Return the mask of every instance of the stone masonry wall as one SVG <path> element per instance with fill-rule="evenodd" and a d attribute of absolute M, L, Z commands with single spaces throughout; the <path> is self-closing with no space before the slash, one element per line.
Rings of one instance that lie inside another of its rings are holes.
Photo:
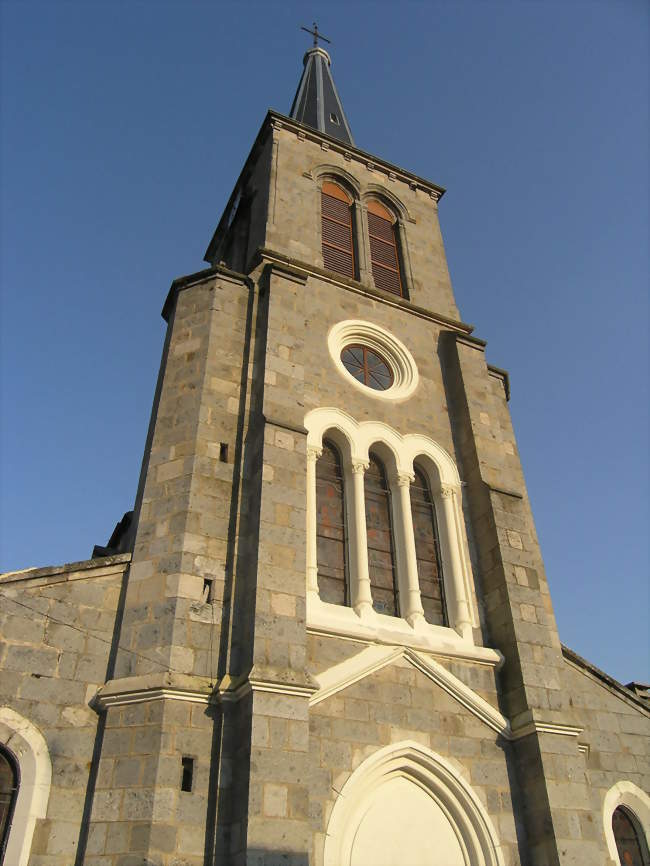
<path fill-rule="evenodd" d="M 37 822 L 29 866 L 73 866 L 83 834 L 82 821 L 92 770 L 99 717 L 90 704 L 110 672 L 116 613 L 129 556 L 121 555 L 53 568 L 34 569 L 3 575 L 0 580 L 0 706 L 7 706 L 34 724 L 45 738 L 52 764 L 52 781 L 46 820 Z"/>
<path fill-rule="evenodd" d="M 404 223 L 407 249 L 402 251 L 403 257 L 408 259 L 413 276 L 412 303 L 454 319 L 459 317 L 452 290 L 438 219 L 436 202 L 431 195 L 400 180 L 393 180 L 385 171 L 355 159 L 349 159 L 332 149 L 323 149 L 317 142 L 299 139 L 292 130 L 275 128 L 274 133 L 274 183 L 270 192 L 268 222 L 265 246 L 285 255 L 303 262 L 323 266 L 320 223 L 320 178 L 323 171 L 334 177 L 337 171 L 353 177 L 362 197 L 385 190 L 385 201 L 394 196 L 408 213 Z M 366 237 L 357 237 L 358 244 L 363 244 Z"/>
<path fill-rule="evenodd" d="M 463 779 L 471 785 L 485 807 L 499 835 L 506 866 L 520 864 L 515 813 L 512 802 L 509 764 L 511 760 L 510 746 L 459 703 L 402 659 L 346 688 L 311 708 L 309 754 L 311 766 L 310 807 L 314 833 L 311 866 L 322 866 L 326 831 L 331 812 L 339 792 L 352 772 L 369 756 L 380 747 L 407 740 L 419 742 L 450 761 Z M 324 659 L 336 654 L 337 639 L 310 638 L 311 660 L 314 667 L 322 666 Z M 482 675 L 484 686 L 489 683 L 491 672 Z"/>

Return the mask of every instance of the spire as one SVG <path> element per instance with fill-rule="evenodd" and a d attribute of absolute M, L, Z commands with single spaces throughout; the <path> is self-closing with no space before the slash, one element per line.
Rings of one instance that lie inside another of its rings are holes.
<path fill-rule="evenodd" d="M 325 134 L 354 146 L 352 135 L 337 91 L 330 71 L 331 59 L 327 51 L 317 44 L 318 39 L 327 40 L 319 34 L 315 24 L 313 31 L 302 28 L 314 36 L 314 47 L 307 51 L 303 59 L 304 68 L 290 112 L 290 117 Z"/>

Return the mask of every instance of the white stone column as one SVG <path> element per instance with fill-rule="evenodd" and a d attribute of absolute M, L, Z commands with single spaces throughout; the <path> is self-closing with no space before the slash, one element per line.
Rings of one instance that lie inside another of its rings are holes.
<path fill-rule="evenodd" d="M 367 204 L 360 202 L 357 206 L 359 222 L 361 233 L 359 240 L 359 247 L 363 249 L 363 260 L 364 272 L 362 281 L 374 287 L 374 278 L 372 274 L 372 266 L 370 253 Z"/>
<path fill-rule="evenodd" d="M 353 204 L 352 208 L 353 212 L 353 219 L 355 235 L 355 248 L 357 260 L 358 276 L 359 281 L 363 282 L 367 282 L 368 278 L 368 257 L 366 248 L 365 231 L 362 210 L 362 204 L 357 199 Z"/>
<path fill-rule="evenodd" d="M 472 639 L 472 631 L 469 600 L 466 596 L 456 525 L 456 505 L 455 498 L 458 491 L 452 486 L 443 484 L 440 491 L 443 509 L 443 517 L 441 529 L 445 534 L 445 545 L 449 560 L 445 571 L 446 585 L 452 589 L 453 610 L 449 611 L 451 621 L 450 625 L 464 638 Z"/>
<path fill-rule="evenodd" d="M 396 225 L 399 246 L 398 253 L 400 259 L 402 274 L 406 290 L 405 294 L 408 299 L 412 298 L 413 286 L 413 277 L 408 246 L 407 243 L 406 229 L 403 220 L 399 218 Z"/>
<path fill-rule="evenodd" d="M 364 475 L 369 465 L 367 461 L 353 459 L 352 464 L 353 492 L 353 511 L 354 525 L 353 529 L 354 547 L 352 552 L 354 569 L 351 578 L 351 595 L 352 605 L 356 613 L 361 617 L 367 617 L 373 613 L 372 599 L 369 575 L 367 537 L 365 506 Z"/>
<path fill-rule="evenodd" d="M 306 517 L 306 553 L 307 575 L 307 591 L 308 597 L 319 597 L 317 574 L 318 567 L 317 562 L 317 506 L 316 483 L 316 462 L 322 454 L 322 449 L 314 446 L 307 446 Z"/>
<path fill-rule="evenodd" d="M 399 512 L 400 524 L 399 528 L 403 547 L 406 572 L 406 595 L 404 599 L 400 598 L 400 606 L 401 614 L 413 628 L 424 623 L 424 613 L 421 601 L 412 515 L 410 495 L 410 485 L 415 476 L 409 473 L 399 473 L 396 478 L 400 505 Z"/>

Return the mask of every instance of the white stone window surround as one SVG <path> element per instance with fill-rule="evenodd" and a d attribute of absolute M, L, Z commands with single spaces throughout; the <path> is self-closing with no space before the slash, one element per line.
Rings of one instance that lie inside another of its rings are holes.
<path fill-rule="evenodd" d="M 382 422 L 357 422 L 343 410 L 326 407 L 307 412 L 304 423 L 307 430 L 307 625 L 311 630 L 374 641 L 418 647 L 454 655 L 474 655 L 483 648 L 474 646 L 473 629 L 477 624 L 473 603 L 473 582 L 468 558 L 461 502 L 461 483 L 455 463 L 443 448 L 428 437 L 417 434 L 402 435 Z M 348 567 L 351 607 L 321 602 L 318 589 L 316 482 L 316 462 L 321 453 L 323 437 L 332 441 L 340 449 L 344 479 L 345 517 L 348 533 Z M 400 616 L 395 618 L 373 610 L 369 577 L 365 515 L 364 476 L 371 450 L 384 462 L 389 486 L 394 533 Z M 421 602 L 411 511 L 409 486 L 413 478 L 414 460 L 427 476 L 437 515 L 449 627 L 429 624 L 425 621 Z"/>
<path fill-rule="evenodd" d="M 419 376 L 417 366 L 411 354 L 404 344 L 385 329 L 371 322 L 360 320 L 346 320 L 336 324 L 330 329 L 327 339 L 329 352 L 338 371 L 349 384 L 366 395 L 381 401 L 407 400 L 415 391 L 419 382 Z M 393 384 L 385 391 L 375 390 L 360 382 L 347 370 L 341 359 L 341 353 L 348 345 L 364 345 L 379 354 L 389 365 L 393 376 Z"/>
<path fill-rule="evenodd" d="M 442 757 L 419 743 L 407 740 L 381 748 L 363 761 L 345 782 L 334 804 L 328 824 L 324 850 L 324 866 L 350 866 L 356 859 L 355 842 L 361 823 L 384 788 L 398 780 L 408 781 L 426 795 L 414 803 L 421 813 L 406 816 L 411 830 L 424 831 L 429 839 L 430 812 L 425 805 L 428 797 L 446 818 L 448 833 L 457 837 L 450 850 L 436 850 L 437 860 L 441 864 L 462 862 L 466 866 L 504 866 L 505 861 L 497 832 L 481 800 L 451 761 Z M 429 863 L 431 852 L 417 837 L 405 840 L 405 848 L 410 843 L 410 851 L 420 856 L 419 863 Z M 391 825 L 391 803 L 377 828 L 380 836 L 383 825 Z M 381 851 L 370 852 L 381 857 Z M 374 855 L 370 862 L 377 862 Z"/>
<path fill-rule="evenodd" d="M 0 711 L 0 741 L 16 758 L 19 770 L 19 787 L 4 859 L 6 863 L 15 866 L 27 866 L 30 854 L 33 835 L 37 819 L 45 818 L 48 804 L 52 771 L 48 748 L 43 735 L 31 722 L 7 706 L 1 706 Z"/>
<path fill-rule="evenodd" d="M 614 811 L 621 806 L 630 811 L 635 819 L 636 829 L 644 834 L 640 841 L 642 846 L 645 842 L 644 858 L 648 859 L 648 852 L 650 848 L 650 797 L 641 789 L 630 781 L 622 780 L 610 788 L 605 796 L 603 808 L 604 833 L 611 861 L 616 866 L 622 866 L 618 853 L 612 823 Z"/>

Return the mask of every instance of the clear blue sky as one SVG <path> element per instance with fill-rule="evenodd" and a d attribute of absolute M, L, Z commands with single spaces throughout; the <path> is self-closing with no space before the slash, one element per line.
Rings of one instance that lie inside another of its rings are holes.
<path fill-rule="evenodd" d="M 622 681 L 648 678 L 648 7 L 645 1 L 422 3 L 12 2 L 0 3 L 2 19 L 2 562 L 2 570 L 87 558 L 133 501 L 164 332 L 160 309 L 172 278 L 201 268 L 203 253 L 268 106 L 288 113 L 309 38 L 297 28 L 314 20 L 332 41 L 333 71 L 358 146 L 447 187 L 440 213 L 452 278 L 463 317 L 488 341 L 488 361 L 510 370 L 513 392 L 510 404 L 563 641 Z"/>

